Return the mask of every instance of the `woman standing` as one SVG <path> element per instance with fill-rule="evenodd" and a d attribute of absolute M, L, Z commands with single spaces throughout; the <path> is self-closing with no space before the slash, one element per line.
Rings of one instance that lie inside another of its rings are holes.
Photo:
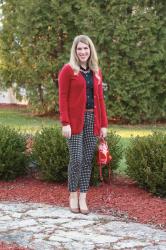
<path fill-rule="evenodd" d="M 102 87 L 102 75 L 98 65 L 98 60 L 96 51 L 92 41 L 88 36 L 80 35 L 75 37 L 71 50 L 70 62 L 62 67 L 59 76 L 59 100 L 60 120 L 62 124 L 62 133 L 67 139 L 68 149 L 69 147 L 70 161 L 68 167 L 68 188 L 70 193 L 69 202 L 70 210 L 75 213 L 80 212 L 87 215 L 89 212 L 86 201 L 86 195 L 89 187 L 92 165 L 92 161 L 97 141 L 97 137 L 100 136 L 106 137 L 107 133 L 107 125 L 108 125 Z M 78 187 L 80 190 L 80 194 L 78 198 Z"/>

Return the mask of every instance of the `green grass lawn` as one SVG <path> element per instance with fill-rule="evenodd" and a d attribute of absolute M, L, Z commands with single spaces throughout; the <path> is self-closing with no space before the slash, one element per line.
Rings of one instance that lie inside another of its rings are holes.
<path fill-rule="evenodd" d="M 43 127 L 46 127 L 53 126 L 59 122 L 54 119 L 44 118 L 34 116 L 30 114 L 27 110 L 21 109 L 0 109 L 0 125 L 7 125 L 14 128 L 19 129 L 23 132 L 28 133 L 32 133 L 32 134 L 39 130 Z"/>
<path fill-rule="evenodd" d="M 39 130 L 43 127 L 51 127 L 56 125 L 60 126 L 60 122 L 58 120 L 49 118 L 44 118 L 33 116 L 32 117 L 31 113 L 24 109 L 0 109 L 0 125 L 7 125 L 16 128 L 25 133 L 30 133 L 34 134 L 35 132 Z M 121 142 L 124 150 L 128 145 L 129 145 L 131 136 L 146 136 L 150 134 L 154 131 L 161 131 L 165 133 L 166 133 L 166 124 L 164 125 L 146 125 L 148 126 L 142 125 L 133 126 L 129 125 L 110 125 L 109 127 L 109 131 L 111 130 L 116 132 L 117 134 L 121 136 Z M 125 172 L 126 166 L 125 162 L 125 158 L 123 156 L 123 158 L 118 169 L 118 172 L 122 174 Z"/>

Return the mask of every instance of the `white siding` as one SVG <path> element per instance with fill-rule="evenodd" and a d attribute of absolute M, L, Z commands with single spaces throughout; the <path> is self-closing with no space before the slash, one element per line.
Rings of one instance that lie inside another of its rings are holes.
<path fill-rule="evenodd" d="M 24 104 L 24 105 L 28 104 L 28 102 L 25 97 L 26 96 L 23 96 L 23 100 L 21 102 L 17 100 L 15 94 L 13 92 L 12 88 L 10 88 L 6 91 L 0 91 L 0 103 L 3 104 L 3 103 L 6 104 Z"/>

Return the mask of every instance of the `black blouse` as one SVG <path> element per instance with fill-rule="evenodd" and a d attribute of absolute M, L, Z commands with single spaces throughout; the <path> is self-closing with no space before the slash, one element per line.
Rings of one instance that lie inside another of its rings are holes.
<path fill-rule="evenodd" d="M 94 96 L 93 81 L 93 72 L 89 69 L 84 69 L 84 68 L 80 66 L 80 71 L 84 78 L 85 78 L 86 84 L 86 95 L 87 99 L 86 104 L 86 109 L 93 109 L 94 107 Z"/>

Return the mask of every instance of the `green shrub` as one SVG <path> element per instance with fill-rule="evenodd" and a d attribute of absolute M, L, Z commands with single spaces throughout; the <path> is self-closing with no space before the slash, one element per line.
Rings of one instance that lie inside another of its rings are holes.
<path fill-rule="evenodd" d="M 22 175 L 25 174 L 27 162 L 27 157 L 25 153 L 26 147 L 26 141 L 24 136 L 20 133 L 14 129 L 12 129 L 6 126 L 0 126 L 0 179 L 6 180 L 10 180 Z"/>
<path fill-rule="evenodd" d="M 114 132 L 110 131 L 112 132 L 109 132 L 106 140 L 107 141 L 110 153 L 112 156 L 112 160 L 110 164 L 111 168 L 111 175 L 113 175 L 113 171 L 117 169 L 122 158 L 122 146 L 120 142 L 121 137 Z M 91 185 L 98 185 L 100 182 L 99 170 L 99 166 L 97 164 L 97 147 L 95 152 L 93 162 L 93 166 L 91 180 Z M 108 177 L 108 167 L 106 166 L 104 166 L 102 170 L 103 177 L 106 181 Z"/>
<path fill-rule="evenodd" d="M 37 132 L 34 138 L 33 151 L 32 150 L 33 155 L 33 159 L 36 161 L 41 179 L 51 181 L 63 182 L 63 181 L 67 180 L 67 168 L 69 160 L 67 145 L 64 137 L 62 137 L 61 132 L 59 127 L 55 127 L 53 128 L 44 128 L 40 131 L 42 132 Z"/>
<path fill-rule="evenodd" d="M 137 136 L 137 137 L 132 139 L 131 143 L 126 152 L 126 162 L 128 166 L 127 170 L 127 174 L 132 178 L 137 181 L 139 185 L 153 193 L 157 195 L 166 196 L 166 134 L 162 133 L 154 133 L 146 137 L 141 137 Z"/>

